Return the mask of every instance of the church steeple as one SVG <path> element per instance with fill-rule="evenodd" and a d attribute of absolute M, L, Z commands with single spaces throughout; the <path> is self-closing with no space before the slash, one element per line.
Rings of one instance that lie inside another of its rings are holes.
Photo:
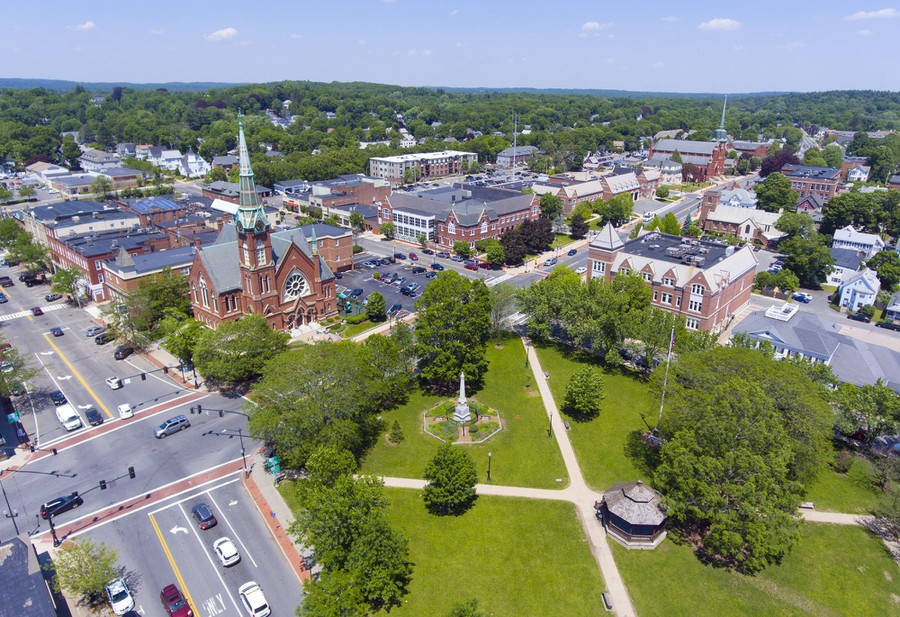
<path fill-rule="evenodd" d="M 715 133 L 714 137 L 715 141 L 723 142 L 727 141 L 727 132 L 724 125 L 725 117 L 725 113 L 727 105 L 727 94 L 724 101 L 721 118 L 719 128 L 715 130 Z"/>
<path fill-rule="evenodd" d="M 240 204 L 236 214 L 236 226 L 239 233 L 251 232 L 256 233 L 261 233 L 267 230 L 268 224 L 263 208 L 260 203 L 254 180 L 254 176 L 251 166 L 242 123 L 242 116 L 239 112 L 238 116 L 239 136 L 239 182 Z"/>

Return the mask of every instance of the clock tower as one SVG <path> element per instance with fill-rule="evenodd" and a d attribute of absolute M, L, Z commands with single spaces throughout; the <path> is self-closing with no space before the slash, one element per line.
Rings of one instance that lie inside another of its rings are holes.
<path fill-rule="evenodd" d="M 242 118 L 239 114 L 239 161 L 240 169 L 239 180 L 240 202 L 234 221 L 238 239 L 239 264 L 241 276 L 242 298 L 244 313 L 255 313 L 265 315 L 276 310 L 279 303 L 269 225 L 263 208 L 259 200 L 242 125 Z"/>

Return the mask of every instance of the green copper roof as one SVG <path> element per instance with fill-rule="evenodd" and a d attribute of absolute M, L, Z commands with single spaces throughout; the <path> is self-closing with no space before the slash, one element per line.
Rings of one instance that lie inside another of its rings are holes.
<path fill-rule="evenodd" d="M 268 223 L 257 193 L 242 124 L 242 116 L 238 115 L 239 131 L 239 165 L 240 169 L 239 180 L 240 204 L 236 216 L 236 222 L 239 229 L 261 231 L 268 227 Z"/>

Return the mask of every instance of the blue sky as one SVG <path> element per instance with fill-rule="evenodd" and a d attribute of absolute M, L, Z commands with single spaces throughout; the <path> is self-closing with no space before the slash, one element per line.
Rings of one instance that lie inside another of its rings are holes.
<path fill-rule="evenodd" d="M 305 0 L 181 1 L 90 0 L 79 2 L 51 0 L 39 3 L 17 1 L 4 9 L 4 35 L 0 40 L 0 52 L 5 60 L 0 75 L 92 81 L 270 81 L 286 79 L 325 81 L 357 80 L 410 85 L 517 87 L 602 88 L 637 90 L 723 92 L 860 88 L 900 90 L 896 61 L 900 54 L 900 6 L 875 2 L 790 0 L 731 3 L 699 1 L 684 3 L 644 0 L 639 2 L 498 0 Z"/>

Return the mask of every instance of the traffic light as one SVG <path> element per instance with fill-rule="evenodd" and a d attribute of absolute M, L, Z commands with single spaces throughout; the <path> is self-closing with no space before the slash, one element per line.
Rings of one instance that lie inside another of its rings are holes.
<path fill-rule="evenodd" d="M 106 490 L 107 488 L 107 484 L 106 480 L 102 480 L 102 478 L 99 482 L 99 486 L 100 490 Z"/>
<path fill-rule="evenodd" d="M 222 410 L 220 409 L 218 413 L 219 413 L 219 418 L 224 417 L 224 410 Z"/>
<path fill-rule="evenodd" d="M 31 453 L 34 453 L 35 451 L 35 446 L 33 444 L 29 444 L 29 448 Z"/>
<path fill-rule="evenodd" d="M 141 375 L 141 379 L 142 381 L 146 381 L 147 378 L 146 373 L 142 373 Z"/>
<path fill-rule="evenodd" d="M 56 456 L 58 453 L 57 448 L 52 448 L 51 450 L 53 455 Z"/>
<path fill-rule="evenodd" d="M 135 470 L 133 466 L 129 466 L 128 469 L 129 478 L 133 480 L 136 476 Z"/>
<path fill-rule="evenodd" d="M 191 406 L 189 410 L 191 415 L 194 415 L 195 413 L 195 407 L 193 406 Z"/>
<path fill-rule="evenodd" d="M 168 374 L 169 370 L 169 368 L 168 366 L 164 366 L 163 369 L 164 373 L 167 374 Z"/>
<path fill-rule="evenodd" d="M 197 414 L 202 414 L 202 405 L 200 404 L 198 404 L 196 408 L 197 408 Z"/>

